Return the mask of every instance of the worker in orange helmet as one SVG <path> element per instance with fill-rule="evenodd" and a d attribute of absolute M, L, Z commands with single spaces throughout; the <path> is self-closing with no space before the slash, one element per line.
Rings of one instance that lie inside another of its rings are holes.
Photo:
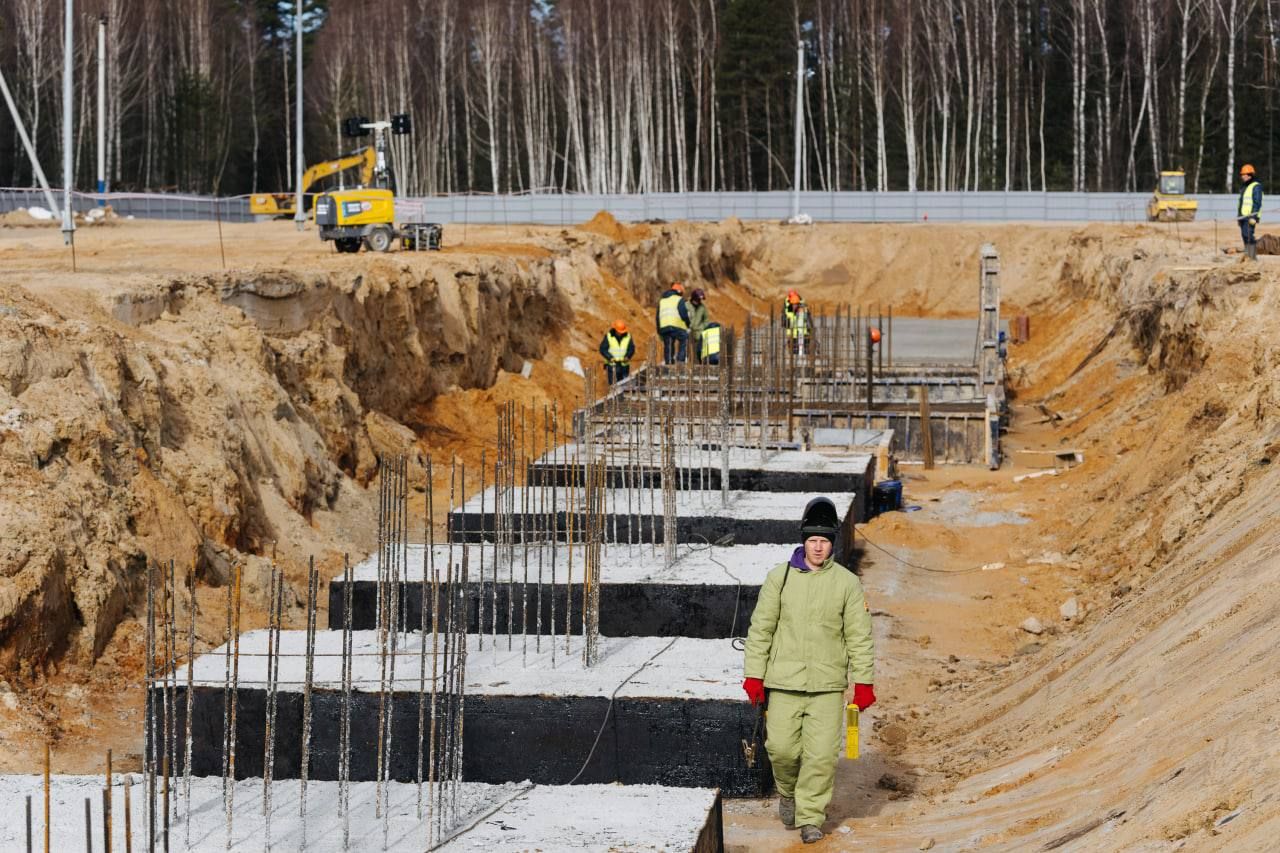
<path fill-rule="evenodd" d="M 1240 170 L 1240 176 L 1242 187 L 1238 205 L 1238 222 L 1241 231 L 1245 254 L 1248 258 L 1257 261 L 1257 247 L 1255 229 L 1259 221 L 1263 194 L 1261 184 L 1256 180 L 1254 166 L 1245 163 Z"/>
<path fill-rule="evenodd" d="M 789 289 L 783 302 L 783 315 L 784 325 L 789 327 L 791 322 L 792 316 L 799 307 L 805 304 L 799 293 L 794 289 Z"/>
<path fill-rule="evenodd" d="M 668 365 L 686 361 L 691 316 L 688 305 L 683 295 L 685 289 L 681 283 L 675 282 L 660 296 L 656 313 L 656 325 L 658 333 L 663 343 L 664 363 Z"/>
<path fill-rule="evenodd" d="M 630 361 L 635 352 L 635 343 L 624 320 L 618 319 L 605 334 L 599 346 L 599 352 L 605 360 L 604 364 L 609 386 L 625 379 L 629 376 Z"/>

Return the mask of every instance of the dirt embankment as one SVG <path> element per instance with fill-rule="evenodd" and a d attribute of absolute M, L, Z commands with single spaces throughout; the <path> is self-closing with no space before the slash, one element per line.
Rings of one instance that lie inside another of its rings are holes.
<path fill-rule="evenodd" d="M 1156 229 L 1139 229 L 1121 239 L 1101 226 L 1082 229 L 1064 250 L 1059 286 L 1033 302 L 1033 341 L 1011 357 L 1025 424 L 1043 415 L 1049 447 L 1082 449 L 1087 462 L 1061 477 L 1021 487 L 1041 508 L 1026 537 L 1052 543 L 1059 555 L 1048 569 L 1072 593 L 1079 612 L 1070 620 L 1049 609 L 1036 615 L 1058 635 L 1045 646 L 946 686 L 921 716 L 898 724 L 911 735 L 891 748 L 937 777 L 902 828 L 936 837 L 940 848 L 1128 850 L 1269 848 L 1280 820 L 1280 759 L 1271 744 L 1280 686 L 1274 675 L 1273 638 L 1280 625 L 1275 593 L 1280 589 L 1280 526 L 1272 509 L 1280 475 L 1274 464 L 1280 441 L 1274 414 L 1280 404 L 1280 268 L 1222 261 L 1204 237 L 1173 245 Z"/>
<path fill-rule="evenodd" d="M 107 275 L 0 277 L 0 622 L 0 680 L 5 705 L 34 715 L 17 730 L 64 730 L 83 716 L 84 690 L 50 687 L 49 677 L 86 682 L 100 656 L 115 690 L 137 688 L 141 655 L 137 622 L 148 563 L 175 561 L 179 583 L 195 568 L 201 644 L 220 642 L 221 586 L 241 564 L 247 591 L 246 625 L 259 622 L 272 558 L 286 569 L 296 618 L 310 557 L 326 576 L 337 573 L 344 552 L 357 558 L 371 549 L 375 510 L 369 487 L 382 453 L 469 452 L 492 437 L 493 413 L 505 398 L 537 396 L 570 404 L 581 390 L 581 380 L 560 367 L 563 355 L 577 355 L 588 366 L 602 327 L 581 318 L 612 315 L 619 304 L 641 324 L 667 276 L 711 288 L 736 274 L 731 262 L 709 263 L 701 239 L 671 232 L 617 244 L 589 231 L 461 251 L 353 260 L 325 254 L 308 264 L 258 265 L 222 274 Z M 648 260 L 650 274 L 627 274 L 625 287 L 613 272 L 631 252 Z M 90 247 L 81 249 L 97 264 L 116 255 Z M 191 601 L 179 594 L 178 618 L 186 621 Z M 530 380 L 520 377 L 527 360 L 536 366 Z"/>

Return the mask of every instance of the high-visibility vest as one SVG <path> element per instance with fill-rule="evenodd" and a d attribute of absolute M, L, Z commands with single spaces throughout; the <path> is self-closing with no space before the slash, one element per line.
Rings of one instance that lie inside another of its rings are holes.
<path fill-rule="evenodd" d="M 720 334 L 721 330 L 718 325 L 705 327 L 701 334 L 701 347 L 700 356 L 704 361 L 711 356 L 720 354 Z"/>
<path fill-rule="evenodd" d="M 807 337 L 809 334 L 809 319 L 807 311 L 797 311 L 788 315 L 788 326 L 787 333 L 789 337 L 793 339 L 801 337 Z"/>
<path fill-rule="evenodd" d="M 619 339 L 610 332 L 607 336 L 607 342 L 610 363 L 615 364 L 625 365 L 629 363 L 628 352 L 631 342 L 631 336 L 628 332 Z"/>
<path fill-rule="evenodd" d="M 683 298 L 680 294 L 674 293 L 661 299 L 659 303 L 659 330 L 671 328 L 682 330 L 688 330 L 688 323 L 680 316 L 679 306 Z"/>
<path fill-rule="evenodd" d="M 1239 210 L 1238 217 L 1243 218 L 1255 215 L 1258 211 L 1254 209 L 1253 198 L 1253 188 L 1258 185 L 1256 181 L 1251 180 L 1243 187 L 1240 198 L 1238 210 Z"/>

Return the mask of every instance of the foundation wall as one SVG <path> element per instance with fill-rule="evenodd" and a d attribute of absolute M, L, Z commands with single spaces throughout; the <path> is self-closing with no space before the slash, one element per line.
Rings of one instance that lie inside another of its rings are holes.
<path fill-rule="evenodd" d="M 658 637 L 725 638 L 744 635 L 759 594 L 759 585 L 628 583 L 601 583 L 600 588 L 600 634 L 609 637 L 654 636 Z M 496 599 L 497 634 L 507 634 L 508 603 L 511 607 L 513 634 L 537 631 L 539 606 L 538 584 L 506 583 L 469 583 L 467 594 L 467 633 L 492 633 Z M 570 588 L 567 603 L 565 585 L 542 584 L 541 633 L 565 634 L 566 616 L 573 616 L 573 634 L 582 632 L 583 590 L 580 582 Z M 377 628 L 377 583 L 359 580 L 352 585 L 352 625 L 354 630 L 371 630 Z M 423 609 L 422 584 L 418 582 L 401 583 L 402 624 L 415 631 L 420 627 Z M 329 588 L 329 629 L 341 631 L 345 616 L 344 583 L 334 580 Z M 426 608 L 430 625 L 431 604 L 429 587 Z M 554 591 L 554 625 L 551 610 Z"/>
<path fill-rule="evenodd" d="M 765 797 L 773 780 L 762 744 L 757 746 L 755 768 L 747 767 L 741 742 L 763 739 L 763 727 L 756 728 L 758 711 L 744 701 L 643 698 L 617 698 L 594 754 L 590 750 L 610 704 L 607 697 L 469 695 L 464 699 L 463 780 L 496 783 L 527 780 L 544 785 L 568 784 L 587 763 L 578 781 L 719 788 L 726 796 Z M 223 688 L 197 687 L 194 691 L 192 773 L 197 776 L 218 776 L 222 771 Z M 319 689 L 314 693 L 309 778 L 324 781 L 338 780 L 342 695 Z M 260 688 L 238 690 L 236 761 L 236 779 L 263 777 L 267 693 Z M 400 782 L 416 781 L 419 699 L 417 693 L 391 693 L 392 743 L 389 759 L 389 777 Z M 379 695 L 353 692 L 351 702 L 351 780 L 377 780 Z M 282 691 L 277 696 L 274 779 L 298 779 L 301 766 L 302 694 Z M 185 731 L 185 688 L 177 690 L 178 732 Z M 176 745 L 180 775 L 184 745 Z M 425 728 L 430 726 L 429 696 Z"/>

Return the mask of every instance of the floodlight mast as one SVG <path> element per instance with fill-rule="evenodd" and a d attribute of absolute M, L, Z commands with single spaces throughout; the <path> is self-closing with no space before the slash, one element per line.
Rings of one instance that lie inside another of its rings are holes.
<path fill-rule="evenodd" d="M 302 183 L 305 166 L 303 147 L 303 9 L 302 0 L 296 0 L 295 31 L 295 71 L 296 93 L 295 116 L 295 150 L 296 154 L 295 177 L 296 200 L 295 205 L 295 223 L 298 231 L 304 230 L 307 216 L 304 204 L 304 194 Z"/>
<path fill-rule="evenodd" d="M 62 231 L 66 245 L 71 245 L 75 228 L 71 202 L 72 186 L 74 182 L 72 152 L 72 133 L 73 107 L 72 94 L 73 72 L 73 0 L 66 0 L 64 15 L 63 119 L 63 186 L 64 200 L 62 214 Z"/>

